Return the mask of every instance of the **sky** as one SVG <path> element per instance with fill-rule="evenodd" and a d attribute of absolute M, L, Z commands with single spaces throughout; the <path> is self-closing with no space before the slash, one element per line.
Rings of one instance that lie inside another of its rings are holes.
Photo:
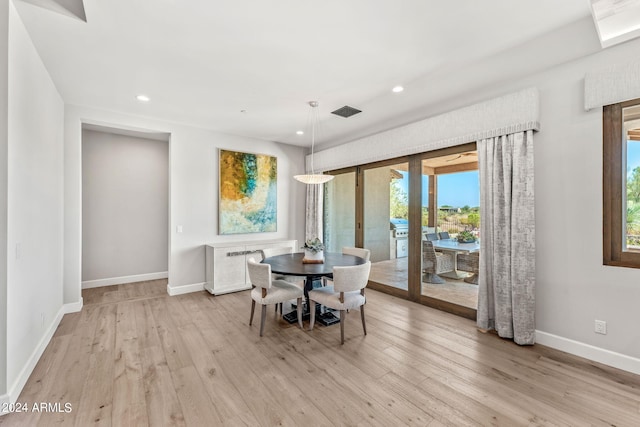
<path fill-rule="evenodd" d="M 640 166 L 640 141 L 627 141 L 627 178 L 632 174 L 633 169 Z"/>
<path fill-rule="evenodd" d="M 462 207 L 466 206 L 473 207 L 479 207 L 479 202 L 480 190 L 478 178 L 478 171 L 471 171 L 466 172 L 438 175 L 438 206 L 448 205 L 454 207 Z M 425 177 L 423 183 L 423 205 L 426 205 L 428 200 L 428 188 L 427 177 Z"/>
<path fill-rule="evenodd" d="M 466 205 L 473 207 L 479 207 L 479 188 L 478 171 L 438 175 L 438 206 L 448 205 L 454 207 L 462 207 Z M 634 168 L 640 167 L 640 141 L 628 141 L 627 148 L 627 176 L 630 176 Z M 428 177 L 423 175 L 423 206 L 427 206 L 428 196 Z M 404 178 L 399 181 L 403 190 L 408 193 L 408 172 L 401 172 Z"/>
<path fill-rule="evenodd" d="M 442 206 L 446 205 L 454 207 L 465 207 L 463 206 L 475 207 L 479 206 L 479 191 L 478 171 L 471 171 L 466 172 L 438 175 L 438 206 Z M 423 206 L 427 206 L 428 202 L 428 175 L 423 176 Z M 403 171 L 398 171 L 403 175 L 403 179 L 399 181 L 402 189 L 408 194 L 408 173 Z"/>

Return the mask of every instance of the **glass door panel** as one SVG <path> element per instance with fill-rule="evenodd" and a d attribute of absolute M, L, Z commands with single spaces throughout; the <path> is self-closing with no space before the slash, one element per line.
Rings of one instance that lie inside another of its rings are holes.
<path fill-rule="evenodd" d="M 356 171 L 336 175 L 334 179 L 325 184 L 324 191 L 324 244 L 327 252 L 341 252 L 343 247 L 354 247 L 356 230 L 355 225 L 356 185 Z"/>
<path fill-rule="evenodd" d="M 371 251 L 372 270 L 370 280 L 380 285 L 401 289 L 407 291 L 408 285 L 409 225 L 408 221 L 409 203 L 409 181 L 408 162 L 364 169 L 363 232 L 363 246 Z"/>
<path fill-rule="evenodd" d="M 477 167 L 477 163 L 473 164 L 469 159 L 475 160 L 472 152 L 423 160 L 422 225 L 423 225 L 421 294 L 432 299 L 473 310 L 477 309 L 477 284 L 471 283 L 472 275 L 467 271 L 460 271 L 457 267 L 458 255 L 462 253 L 455 250 L 456 238 L 460 232 L 467 231 L 478 237 L 479 231 L 479 183 Z M 449 165 L 453 160 L 458 161 L 458 166 Z"/>

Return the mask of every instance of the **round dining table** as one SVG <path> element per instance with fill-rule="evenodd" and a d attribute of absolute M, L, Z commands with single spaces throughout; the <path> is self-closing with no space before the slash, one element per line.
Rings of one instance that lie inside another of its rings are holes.
<path fill-rule="evenodd" d="M 305 320 L 309 315 L 309 304 L 308 291 L 314 287 L 314 283 L 319 281 L 322 277 L 332 277 L 333 267 L 338 266 L 352 266 L 364 264 L 366 261 L 362 258 L 352 255 L 329 252 L 324 252 L 324 262 L 320 263 L 303 263 L 304 253 L 294 253 L 278 255 L 263 259 L 261 263 L 270 264 L 272 273 L 290 276 L 298 276 L 305 277 L 304 293 L 306 301 L 304 312 Z M 331 313 L 321 313 L 317 319 L 322 324 L 328 325 L 339 322 L 339 319 Z M 295 310 L 282 316 L 290 323 L 297 323 L 297 314 Z"/>

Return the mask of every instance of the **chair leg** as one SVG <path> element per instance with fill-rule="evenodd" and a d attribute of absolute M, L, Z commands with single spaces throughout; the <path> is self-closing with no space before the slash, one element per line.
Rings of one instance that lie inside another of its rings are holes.
<path fill-rule="evenodd" d="M 361 313 L 361 317 L 364 334 L 365 335 L 367 335 L 365 319 L 364 306 L 363 304 L 360 308 Z"/>
<path fill-rule="evenodd" d="M 346 311 L 344 310 L 340 310 L 340 320 L 341 340 L 341 345 L 344 344 L 344 324 L 346 316 Z"/>
<path fill-rule="evenodd" d="M 255 305 L 255 300 L 252 300 L 251 311 L 249 325 L 250 326 L 252 325 L 253 315 L 254 317 Z"/>
<path fill-rule="evenodd" d="M 316 305 L 315 301 L 310 300 L 309 302 L 310 320 L 310 329 L 308 330 L 313 330 L 313 329 L 315 322 Z"/>
<path fill-rule="evenodd" d="M 261 338 L 263 335 L 264 326 L 266 315 L 266 305 L 262 305 L 261 317 L 260 334 Z"/>
<path fill-rule="evenodd" d="M 301 297 L 297 299 L 297 313 L 298 323 L 300 328 L 303 329 L 303 323 L 302 304 L 302 299 Z"/>

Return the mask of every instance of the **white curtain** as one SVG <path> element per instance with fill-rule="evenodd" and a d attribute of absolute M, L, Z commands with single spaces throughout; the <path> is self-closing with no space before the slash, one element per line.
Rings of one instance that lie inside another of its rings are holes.
<path fill-rule="evenodd" d="M 513 339 L 517 343 L 523 345 L 533 344 L 535 339 L 535 244 L 533 130 L 478 141 L 477 147 L 479 156 L 481 226 L 480 231 L 481 251 L 477 321 L 478 326 L 483 329 L 495 329 L 500 337 Z"/>
<path fill-rule="evenodd" d="M 307 184 L 306 197 L 305 239 L 308 240 L 317 237 L 321 240 L 323 240 L 323 192 L 324 184 Z"/>

